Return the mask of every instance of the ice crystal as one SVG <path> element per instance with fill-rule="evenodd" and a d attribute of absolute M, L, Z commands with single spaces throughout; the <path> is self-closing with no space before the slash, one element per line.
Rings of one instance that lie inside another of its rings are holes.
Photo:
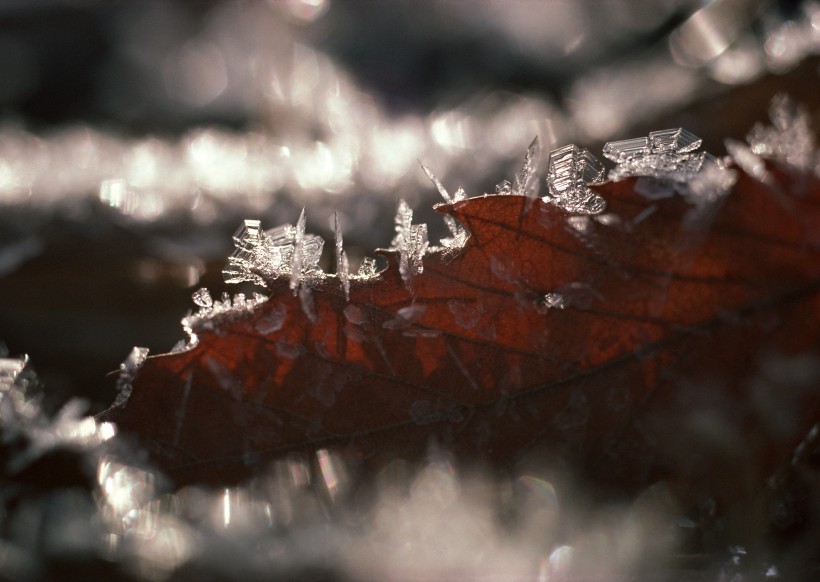
<path fill-rule="evenodd" d="M 596 214 L 602 212 L 606 205 L 604 200 L 587 187 L 587 185 L 603 182 L 604 169 L 600 162 L 586 149 L 581 149 L 574 145 L 568 145 L 550 152 L 548 175 L 547 179 L 548 193 L 544 200 L 554 204 L 572 213 L 585 214 Z"/>
<path fill-rule="evenodd" d="M 770 183 L 772 180 L 772 175 L 767 171 L 764 159 L 757 155 L 745 144 L 739 141 L 727 138 L 724 142 L 726 149 L 734 163 L 739 167 L 747 174 L 764 183 Z"/>
<path fill-rule="evenodd" d="M 702 140 L 684 128 L 678 128 L 676 129 L 661 130 L 650 133 L 648 139 L 651 150 L 655 153 L 669 152 L 682 153 L 689 153 L 699 148 L 702 143 Z"/>
<path fill-rule="evenodd" d="M 395 220 L 396 235 L 391 244 L 391 249 L 400 251 L 400 274 L 405 284 L 409 289 L 413 276 L 423 273 L 423 259 L 429 244 L 426 224 L 412 225 L 413 212 L 404 200 L 400 200 Z"/>
<path fill-rule="evenodd" d="M 737 178 L 735 171 L 727 169 L 719 160 L 708 160 L 699 172 L 690 179 L 683 194 L 687 201 L 697 206 L 709 205 L 717 201 L 727 194 L 735 183 Z"/>
<path fill-rule="evenodd" d="M 468 236 L 466 231 L 452 216 L 444 215 L 444 220 L 452 236 L 440 240 L 441 245 L 443 246 L 447 254 L 454 254 L 463 248 Z M 433 183 L 446 203 L 452 203 L 466 199 L 466 193 L 460 187 L 452 197 L 441 182 L 426 165 L 419 162 L 424 172 Z"/>
<path fill-rule="evenodd" d="M 120 373 L 117 382 L 117 387 L 118 393 L 113 406 L 124 406 L 127 402 L 132 390 L 132 383 L 134 378 L 148 356 L 149 349 L 135 346 L 120 366 Z"/>
<path fill-rule="evenodd" d="M 452 216 L 445 216 L 445 222 L 450 232 L 451 236 L 443 238 L 439 241 L 445 252 L 445 256 L 450 257 L 454 255 L 463 248 L 469 236 L 467 230 L 462 226 Z"/>
<path fill-rule="evenodd" d="M 512 185 L 508 180 L 504 180 L 497 184 L 495 188 L 496 194 L 503 195 L 508 195 L 512 194 Z"/>
<path fill-rule="evenodd" d="M 343 248 L 343 238 L 338 215 L 338 212 L 334 212 L 335 246 L 337 276 L 345 294 L 346 299 L 349 300 L 349 291 L 350 287 L 349 276 L 349 263 L 347 255 Z"/>
<path fill-rule="evenodd" d="M 701 144 L 701 140 L 683 128 L 654 131 L 646 138 L 636 138 L 606 143 L 603 150 L 603 155 L 618 164 L 609 174 L 610 179 L 618 180 L 634 176 L 647 176 L 662 180 L 678 183 L 685 183 L 699 171 L 706 160 L 714 160 L 713 156 L 705 152 L 694 153 Z"/>
<path fill-rule="evenodd" d="M 40 400 L 42 396 L 39 383 L 29 364 L 28 355 L 17 358 L 0 357 L 0 422 L 5 425 L 20 420 L 29 420 L 40 414 Z"/>
<path fill-rule="evenodd" d="M 552 308 L 563 309 L 566 307 L 566 302 L 565 298 L 562 294 L 558 293 L 547 293 L 542 298 L 541 302 L 544 307 L 548 309 Z"/>
<path fill-rule="evenodd" d="M 522 167 L 516 175 L 512 187 L 512 194 L 536 197 L 538 194 L 538 186 L 537 173 L 541 158 L 541 149 L 537 135 L 532 141 L 528 147 Z"/>
<path fill-rule="evenodd" d="M 376 276 L 377 270 L 376 262 L 374 258 L 370 257 L 364 257 L 361 262 L 360 266 L 357 272 L 357 278 L 364 280 L 370 279 Z"/>
<path fill-rule="evenodd" d="M 786 94 L 778 94 L 772 100 L 769 110 L 769 115 L 773 125 L 765 126 L 759 123 L 755 125 L 747 137 L 752 153 L 763 158 L 783 163 L 803 171 L 815 171 L 818 161 L 814 136 L 811 127 L 810 116 L 804 108 L 797 106 Z"/>
<path fill-rule="evenodd" d="M 606 143 L 603 149 L 603 155 L 618 165 L 609 173 L 609 178 L 617 181 L 629 177 L 641 177 L 636 184 L 636 191 L 650 199 L 657 199 L 670 196 L 676 191 L 696 203 L 716 200 L 728 191 L 735 179 L 734 173 L 726 169 L 722 163 L 709 153 L 695 151 L 700 147 L 702 140 L 682 127 L 651 132 L 647 138 L 635 138 Z"/>
<path fill-rule="evenodd" d="M 192 299 L 198 310 L 194 313 L 189 313 L 182 321 L 183 328 L 189 336 L 189 341 L 180 343 L 171 351 L 181 351 L 191 347 L 197 343 L 195 330 L 204 328 L 209 330 L 219 320 L 229 319 L 246 313 L 258 305 L 267 301 L 267 297 L 257 292 L 253 293 L 252 297 L 248 298 L 244 293 L 235 293 L 232 299 L 227 293 L 223 293 L 219 300 L 214 301 L 206 288 L 202 288 L 192 293 Z"/>
<path fill-rule="evenodd" d="M 602 152 L 605 157 L 618 163 L 624 162 L 634 157 L 641 157 L 650 153 L 649 140 L 645 138 L 634 138 L 606 143 Z"/>
<path fill-rule="evenodd" d="M 452 203 L 454 200 L 450 195 L 441 182 L 435 175 L 426 165 L 419 161 L 419 163 L 422 169 L 428 177 L 431 180 L 446 203 Z"/>
<path fill-rule="evenodd" d="M 538 194 L 538 182 L 537 177 L 538 171 L 541 161 L 541 149 L 537 135 L 528 146 L 522 166 L 516 174 L 513 181 L 504 180 L 496 185 L 495 189 L 495 193 L 499 195 L 518 195 L 536 197 Z"/>
<path fill-rule="evenodd" d="M 196 305 L 200 307 L 200 308 L 209 309 L 213 306 L 213 301 L 210 293 L 207 288 L 201 288 L 192 294 L 192 299 Z"/>
<path fill-rule="evenodd" d="M 277 279 L 286 278 L 290 280 L 290 287 L 296 292 L 300 284 L 313 282 L 325 277 L 318 265 L 324 243 L 320 237 L 304 232 L 304 209 L 296 226 L 288 224 L 263 232 L 259 220 L 246 220 L 233 237 L 236 248 L 222 272 L 227 283 L 251 282 L 261 286 L 266 286 Z"/>

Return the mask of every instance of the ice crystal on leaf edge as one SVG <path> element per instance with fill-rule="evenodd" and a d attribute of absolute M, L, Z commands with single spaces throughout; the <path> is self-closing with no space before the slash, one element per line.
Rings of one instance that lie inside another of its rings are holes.
<path fill-rule="evenodd" d="M 537 137 L 529 144 L 521 167 L 512 180 L 504 180 L 497 185 L 494 194 L 539 198 L 566 211 L 568 223 L 586 216 L 605 217 L 606 201 L 589 187 L 610 180 L 616 181 L 636 176 L 636 192 L 651 200 L 680 194 L 696 208 L 709 207 L 728 193 L 736 180 L 736 173 L 726 166 L 736 165 L 763 183 L 770 179 L 761 159 L 766 158 L 803 170 L 818 168 L 818 159 L 807 113 L 782 94 L 773 99 L 769 114 L 774 126 L 756 125 L 747 138 L 749 146 L 730 140 L 725 143 L 730 155 L 722 160 L 704 151 L 698 151 L 703 140 L 683 127 L 652 131 L 648 136 L 607 142 L 602 149 L 603 156 L 616 164 L 608 173 L 603 164 L 588 150 L 572 144 L 552 150 L 544 157 Z M 275 281 L 286 278 L 309 318 L 312 312 L 311 287 L 333 278 L 337 280 L 348 300 L 351 282 L 373 280 L 379 273 L 374 259 L 365 256 L 355 274 L 350 271 L 338 216 L 334 217 L 336 274 L 325 273 L 318 265 L 324 243 L 321 237 L 305 232 L 305 213 L 303 209 L 295 226 L 288 224 L 264 231 L 259 220 L 245 220 L 233 237 L 236 247 L 223 271 L 226 283 L 250 282 L 260 287 L 268 287 Z M 410 292 L 413 278 L 424 271 L 423 259 L 428 253 L 441 253 L 445 259 L 455 257 L 466 243 L 470 233 L 454 218 L 445 214 L 443 218 L 450 233 L 435 246 L 430 245 L 426 224 L 412 224 L 413 211 L 404 200 L 399 200 L 395 221 L 396 234 L 388 250 L 399 252 L 399 274 Z M 207 289 L 200 289 L 192 295 L 198 310 L 182 320 L 191 340 L 177 349 L 187 349 L 196 343 L 195 328 L 212 327 L 214 318 L 233 317 L 246 312 L 267 299 L 262 293 L 255 293 L 251 299 L 237 293 L 232 299 L 224 292 L 221 300 L 213 301 Z M 453 205 L 468 198 L 461 187 L 452 195 L 428 166 L 419 161 L 422 170 L 432 182 L 445 204 Z M 546 165 L 546 192 L 541 195 L 539 174 Z"/>

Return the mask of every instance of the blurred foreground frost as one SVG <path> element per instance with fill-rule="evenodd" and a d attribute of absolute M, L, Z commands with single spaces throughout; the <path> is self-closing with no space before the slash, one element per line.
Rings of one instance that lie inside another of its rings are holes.
<path fill-rule="evenodd" d="M 429 461 L 418 466 L 397 459 L 372 479 L 362 482 L 339 454 L 322 448 L 314 454 L 292 454 L 270 465 L 262 475 L 241 486 L 215 490 L 193 487 L 172 491 L 162 475 L 144 465 L 139 454 L 109 425 L 81 415 L 72 403 L 52 418 L 35 408 L 30 393 L 37 381 L 24 359 L 0 358 L 3 451 L 6 464 L 0 548 L 0 576 L 21 580 L 47 577 L 54 565 L 69 559 L 91 578 L 103 570 L 142 580 L 195 579 L 206 572 L 220 579 L 267 579 L 273 574 L 308 578 L 313 576 L 393 580 L 458 578 L 551 579 L 555 577 L 606 576 L 662 568 L 677 543 L 673 507 L 665 496 L 653 493 L 632 504 L 591 506 L 568 482 L 557 484 L 548 480 L 549 470 L 523 470 L 513 478 L 459 470 L 443 452 L 431 450 Z M 86 486 L 61 483 L 59 475 L 39 479 L 37 491 L 27 489 L 25 467 L 48 474 L 55 451 L 71 451 L 70 463 L 61 465 L 82 475 Z"/>
<path fill-rule="evenodd" d="M 199 579 L 260 580 L 272 578 L 373 580 L 446 579 L 564 580 L 569 579 L 653 579 L 691 572 L 720 579 L 746 580 L 778 575 L 779 565 L 743 546 L 733 545 L 704 563 L 703 558 L 682 554 L 697 525 L 681 511 L 664 482 L 655 483 L 635 499 L 605 502 L 588 492 L 571 474 L 533 459 L 523 462 L 514 473 L 492 473 L 460 466 L 443 451 L 431 447 L 426 462 L 415 464 L 398 459 L 364 480 L 341 454 L 324 448 L 312 453 L 291 453 L 270 464 L 259 476 L 241 485 L 217 490 L 191 486 L 175 491 L 112 426 L 82 415 L 73 403 L 52 417 L 37 409 L 33 395 L 38 381 L 25 359 L 5 358 L 0 359 L 0 432 L 5 471 L 0 520 L 0 578 L 30 581 L 55 578 L 69 562 L 77 575 L 88 579 L 100 576 L 150 581 Z"/>

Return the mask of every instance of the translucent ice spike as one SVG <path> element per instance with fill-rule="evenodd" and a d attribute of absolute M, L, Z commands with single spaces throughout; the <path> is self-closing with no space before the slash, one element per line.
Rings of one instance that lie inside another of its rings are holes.
<path fill-rule="evenodd" d="M 336 266 L 337 276 L 345 294 L 346 299 L 349 300 L 349 291 L 350 287 L 349 276 L 349 264 L 347 255 L 343 248 L 343 239 L 338 214 L 338 212 L 334 212 L 335 245 L 336 261 Z"/>
<path fill-rule="evenodd" d="M 683 153 L 692 152 L 700 147 L 702 140 L 690 132 L 683 128 L 676 128 L 651 132 L 648 137 L 650 147 L 653 153 L 670 152 Z"/>
<path fill-rule="evenodd" d="M 303 207 L 297 224 L 294 239 L 294 250 L 291 261 L 290 286 L 291 290 L 296 294 L 302 282 L 302 271 L 304 254 L 305 222 L 305 210 Z"/>
<path fill-rule="evenodd" d="M 419 160 L 419 163 L 422 169 L 428 177 L 431 180 L 446 203 L 451 203 L 454 201 L 439 179 L 438 179 L 428 167 Z"/>
<path fill-rule="evenodd" d="M 412 225 L 412 211 L 404 200 L 400 200 L 395 221 L 396 235 L 392 242 L 391 248 L 400 252 L 400 274 L 406 286 L 410 289 L 412 277 L 423 272 L 423 257 L 429 245 L 426 224 Z"/>
<path fill-rule="evenodd" d="M 537 196 L 537 173 L 541 152 L 538 137 L 536 136 L 528 147 L 522 167 L 516 175 L 512 187 L 512 194 L 518 195 Z"/>
<path fill-rule="evenodd" d="M 468 236 L 467 230 L 458 223 L 453 217 L 445 215 L 444 220 L 451 234 L 450 237 L 443 238 L 439 241 L 444 248 L 447 256 L 452 256 L 462 249 L 466 243 Z"/>
<path fill-rule="evenodd" d="M 467 237 L 466 231 L 455 219 L 448 215 L 444 215 L 444 220 L 452 236 L 440 240 L 441 245 L 449 252 L 455 252 L 461 249 L 466 241 Z M 428 167 L 419 161 L 422 169 L 435 186 L 446 203 L 453 203 L 465 199 L 466 195 L 463 189 L 460 187 L 452 197 L 440 181 Z M 537 137 L 535 142 L 537 146 Z"/>
<path fill-rule="evenodd" d="M 604 169 L 600 162 L 585 149 L 581 149 L 574 145 L 568 145 L 550 152 L 547 184 L 549 193 L 545 200 L 563 208 L 569 212 L 585 214 L 596 214 L 603 211 L 605 207 L 605 201 L 587 187 L 587 184 L 599 183 L 603 181 Z"/>

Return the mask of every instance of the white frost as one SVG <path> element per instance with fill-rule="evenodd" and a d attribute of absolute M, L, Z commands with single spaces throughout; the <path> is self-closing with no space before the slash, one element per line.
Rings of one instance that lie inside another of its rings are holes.
<path fill-rule="evenodd" d="M 547 179 L 548 193 L 544 200 L 573 213 L 582 214 L 597 214 L 604 211 L 606 204 L 604 199 L 589 189 L 586 185 L 599 183 L 603 181 L 604 169 L 600 162 L 586 149 L 581 149 L 574 145 L 568 145 L 550 152 L 548 175 Z"/>
<path fill-rule="evenodd" d="M 651 132 L 648 137 L 627 139 L 606 143 L 603 149 L 603 155 L 617 164 L 609 174 L 609 178 L 616 181 L 629 177 L 640 177 L 635 190 L 652 201 L 669 196 L 673 190 L 686 197 L 688 201 L 697 204 L 715 201 L 727 193 L 736 180 L 735 172 L 726 169 L 722 162 L 707 152 L 697 152 L 702 140 L 682 127 Z"/>
<path fill-rule="evenodd" d="M 400 254 L 400 274 L 406 286 L 410 289 L 413 276 L 423 273 L 423 258 L 429 246 L 426 224 L 412 225 L 413 212 L 402 198 L 399 204 L 395 220 L 396 235 L 391 244 L 391 250 L 397 250 Z"/>

